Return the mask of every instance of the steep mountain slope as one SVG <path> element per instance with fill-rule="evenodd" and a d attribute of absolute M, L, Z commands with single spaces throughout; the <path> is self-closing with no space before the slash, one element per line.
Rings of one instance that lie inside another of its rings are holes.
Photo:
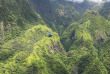
<path fill-rule="evenodd" d="M 110 48 L 109 43 L 110 45 L 110 23 L 109 21 L 105 19 L 106 15 L 108 20 L 108 15 L 110 14 L 104 15 L 104 19 L 97 11 L 85 11 L 88 10 L 94 10 L 94 3 L 89 3 L 89 2 L 85 0 L 84 3 L 80 4 L 76 3 L 76 5 L 73 5 L 74 3 L 63 1 L 65 0 L 0 0 L 0 37 L 1 35 L 0 42 L 0 74 L 109 74 L 110 72 L 109 59 L 110 59 L 109 55 Z M 84 11 L 81 11 L 82 7 L 84 7 Z M 47 36 L 51 33 L 52 37 Z M 81 20 L 79 15 L 83 15 L 82 16 Z M 85 4 L 88 3 L 87 5 Z M 74 9 L 77 8 L 79 9 Z"/>
<path fill-rule="evenodd" d="M 110 7 L 106 7 L 108 8 L 104 8 L 100 10 L 100 14 L 106 19 L 110 20 Z"/>
<path fill-rule="evenodd" d="M 61 44 L 59 35 L 51 30 L 52 29 L 47 28 L 45 23 L 43 21 L 39 14 L 33 12 L 30 7 L 27 1 L 27 0 L 5 0 L 0 0 L 1 5 L 0 8 L 1 14 L 0 12 L 1 25 L 0 23 L 1 28 L 0 29 L 1 33 L 0 50 L 0 74 L 16 74 L 14 73 L 21 74 L 29 74 L 33 73 L 34 74 L 38 73 L 47 74 L 55 74 L 57 73 L 62 74 L 66 74 L 73 73 L 71 72 L 77 73 L 77 71 L 75 71 L 76 67 L 73 60 L 72 61 L 72 57 L 67 57 L 68 54 L 65 51 L 62 44 Z M 53 36 L 49 38 L 47 34 L 52 33 Z M 43 24 L 41 25 L 40 25 L 37 24 Z M 39 26 L 33 26 L 36 25 L 37 25 Z M 2 41 L 4 42 L 1 42 Z M 68 61 L 69 60 L 71 61 Z M 72 64 L 69 64 L 70 63 Z"/>
<path fill-rule="evenodd" d="M 47 28 L 48 27 L 41 25 L 37 25 L 39 26 L 35 26 L 31 29 L 27 30 L 24 34 L 19 37 L 15 39 L 13 39 L 9 41 L 3 45 L 0 51 L 0 73 L 7 74 L 13 73 L 12 74 L 16 73 L 21 74 L 30 74 L 34 73 L 35 74 L 39 73 L 46 74 L 68 74 L 72 72 L 76 72 L 75 70 L 75 66 L 73 61 L 72 58 L 66 56 L 66 53 L 59 39 L 60 39 L 57 33 L 53 32 L 52 31 L 51 29 Z M 48 33 L 52 33 L 53 35 L 52 37 L 48 37 Z"/>
<path fill-rule="evenodd" d="M 108 55 L 110 55 L 109 50 L 110 52 L 110 40 L 109 40 L 105 42 L 96 48 L 99 49 L 99 57 L 100 59 L 103 63 L 108 71 L 108 74 L 110 73 L 110 65 L 108 64 L 110 64 L 109 60 L 110 56 Z"/>
<path fill-rule="evenodd" d="M 72 2 L 74 3 L 70 2 L 72 5 L 73 3 L 73 5 L 76 10 L 76 11 L 80 13 L 80 15 L 83 15 L 84 14 L 86 10 L 100 10 L 102 8 L 103 4 L 101 4 L 89 1 L 90 0 L 84 0 L 84 1 L 80 3 L 76 2 Z"/>
<path fill-rule="evenodd" d="M 75 33 L 79 33 L 81 34 L 76 35 L 78 38 L 76 39 L 82 38 L 80 37 L 84 38 L 83 33 L 87 33 L 85 34 L 90 36 L 85 36 L 86 38 L 91 37 L 88 39 L 94 39 L 90 41 L 94 41 L 94 45 L 95 44 L 106 41 L 110 38 L 109 37 L 110 33 L 108 32 L 110 32 L 109 29 L 110 24 L 109 21 L 108 21 L 105 19 L 100 15 L 96 12 L 94 11 L 87 11 L 82 17 L 82 19 L 76 23 L 71 24 L 65 31 L 62 36 L 63 38 L 67 38 L 68 42 L 67 40 L 67 44 L 68 44 L 73 41 L 75 41 L 75 40 Z M 79 32 L 81 31 L 81 33 Z M 73 36 L 74 36 L 74 37 L 71 37 Z"/>
<path fill-rule="evenodd" d="M 0 41 L 3 40 L 8 40 L 12 38 L 14 38 L 19 35 L 20 32 L 24 30 L 29 28 L 30 27 L 32 26 L 30 25 L 37 24 L 36 22 L 42 22 L 41 19 L 41 18 L 38 14 L 33 12 L 28 3 L 27 0 L 16 0 L 18 1 L 14 0 L 0 0 L 0 33 L 1 31 L 0 36 L 1 36 Z"/>
<path fill-rule="evenodd" d="M 78 12 L 75 11 L 75 9 L 72 4 L 70 4 L 64 0 L 29 0 L 31 4 L 31 6 L 36 13 L 37 11 L 48 25 L 48 27 L 52 28 L 52 29 L 60 34 L 61 34 L 70 23 L 78 20 L 79 19 L 79 15 Z"/>
<path fill-rule="evenodd" d="M 106 19 L 110 20 L 110 2 L 106 2 L 108 3 L 104 3 L 103 8 L 99 11 L 102 16 Z"/>
<path fill-rule="evenodd" d="M 107 43 L 109 46 L 108 42 L 110 38 L 110 28 L 109 30 L 110 26 L 110 22 L 106 20 L 100 15 L 97 12 L 93 11 L 87 11 L 83 16 L 81 20 L 79 22 L 71 24 L 65 31 L 62 36 L 61 40 L 64 45 L 65 48 L 70 50 L 69 53 L 70 51 L 73 55 L 71 56 L 77 59 L 76 60 L 80 61 L 79 66 L 79 74 L 81 73 L 88 74 L 106 74 L 108 73 L 107 70 L 109 71 L 109 70 L 106 66 L 106 65 L 101 62 L 103 61 L 100 61 L 100 57 L 98 56 L 102 56 L 105 57 L 101 54 L 105 52 L 101 52 L 103 51 L 102 45 L 103 43 Z M 98 48 L 99 46 L 100 48 Z"/>

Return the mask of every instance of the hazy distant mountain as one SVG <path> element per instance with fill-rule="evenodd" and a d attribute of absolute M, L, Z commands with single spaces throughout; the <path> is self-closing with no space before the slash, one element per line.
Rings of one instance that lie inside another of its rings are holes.
<path fill-rule="evenodd" d="M 106 2 L 108 3 L 104 3 L 103 7 L 99 12 L 103 17 L 109 20 L 110 20 L 110 2 Z"/>

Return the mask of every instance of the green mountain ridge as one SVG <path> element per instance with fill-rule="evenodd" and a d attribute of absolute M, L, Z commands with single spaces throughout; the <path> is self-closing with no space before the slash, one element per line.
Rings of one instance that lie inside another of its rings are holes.
<path fill-rule="evenodd" d="M 54 32 L 51 32 L 53 31 L 45 26 L 40 25 L 33 27 L 33 28 L 26 31 L 22 36 L 15 39 L 11 40 L 3 45 L 1 50 L 0 51 L 0 52 L 2 56 L 0 56 L 1 63 L 0 64 L 0 73 L 10 74 L 10 73 L 14 74 L 15 73 L 23 74 L 38 73 L 48 74 L 52 73 L 54 74 L 56 73 L 65 74 L 69 73 L 68 69 L 67 68 L 65 68 L 69 66 L 63 63 L 65 62 L 62 60 L 68 61 L 66 60 L 70 58 L 67 58 L 66 53 L 61 43 L 60 42 L 58 34 Z M 50 32 L 55 36 L 48 38 L 45 34 L 49 32 Z M 7 59 L 9 60 L 4 60 Z M 58 67 L 58 71 L 57 69 Z"/>
<path fill-rule="evenodd" d="M 93 11 L 87 11 L 83 16 L 81 20 L 79 22 L 71 24 L 65 31 L 62 35 L 61 40 L 64 46 L 69 45 L 68 50 L 71 50 L 68 52 L 74 53 L 73 56 L 74 58 L 75 56 L 78 61 L 80 60 L 78 59 L 82 59 L 85 58 L 90 60 L 87 60 L 87 62 L 89 66 L 90 67 L 86 66 L 87 64 L 84 65 L 84 63 L 79 64 L 80 67 L 78 67 L 82 69 L 80 70 L 79 69 L 79 74 L 92 74 L 90 73 L 95 74 L 106 74 L 108 73 L 106 67 L 105 68 L 102 62 L 99 57 L 103 52 L 101 50 L 101 48 L 97 48 L 97 47 L 101 47 L 103 43 L 105 43 L 109 41 L 110 37 L 108 36 L 110 33 L 109 29 L 110 23 L 110 22 L 106 20 L 100 15 L 97 12 Z M 98 64 L 96 64 L 96 62 L 101 62 Z M 96 67 L 96 71 L 94 70 Z M 86 60 L 82 60 L 85 61 L 86 63 Z M 83 70 L 83 68 L 84 68 L 86 69 Z M 94 65 L 91 64 L 95 63 L 94 64 Z M 102 69 L 100 68 L 103 67 Z M 82 56 L 79 56 L 80 55 Z"/>

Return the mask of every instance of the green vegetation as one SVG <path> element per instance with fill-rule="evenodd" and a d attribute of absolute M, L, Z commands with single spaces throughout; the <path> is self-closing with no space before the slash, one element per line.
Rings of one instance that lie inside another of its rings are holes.
<path fill-rule="evenodd" d="M 110 20 L 110 7 L 106 7 L 108 8 L 104 8 L 100 10 L 100 14 L 105 18 L 109 20 Z"/>
<path fill-rule="evenodd" d="M 106 68 L 105 63 L 104 65 L 102 61 L 101 61 L 99 56 L 103 55 L 100 53 L 103 53 L 101 49 L 102 49 L 101 47 L 103 43 L 108 42 L 108 41 L 110 38 L 109 36 L 110 32 L 109 30 L 110 22 L 106 20 L 95 11 L 86 11 L 84 15 L 83 15 L 81 20 L 76 23 L 74 23 L 69 26 L 68 27 L 64 32 L 62 35 L 61 40 L 66 50 L 72 53 L 75 53 L 71 56 L 73 57 L 77 60 L 75 61 L 79 61 L 79 74 L 108 74 L 108 68 Z M 107 46 L 103 46 L 104 48 Z"/>
<path fill-rule="evenodd" d="M 53 1 L 49 0 L 29 0 L 29 1 L 31 4 L 31 6 L 35 12 L 38 12 L 46 23 L 48 27 L 55 31 L 56 32 L 60 33 L 58 34 L 61 35 L 63 31 L 67 28 L 67 26 L 73 22 L 78 21 L 80 17 L 79 14 L 75 9 L 72 4 L 68 3 L 63 0 L 57 0 Z"/>
<path fill-rule="evenodd" d="M 53 31 L 45 26 L 39 25 L 38 26 L 34 26 L 33 28 L 28 30 L 22 35 L 21 36 L 16 38 L 9 41 L 3 45 L 0 51 L 0 69 L 0 73 L 7 74 L 5 73 L 9 74 L 12 73 L 12 74 L 16 73 L 21 74 L 41 73 L 45 74 L 54 74 L 58 73 L 63 74 L 67 74 L 71 72 L 71 67 L 74 67 L 74 64 L 72 59 L 66 56 L 66 53 L 59 39 L 60 39 L 58 34 L 54 32 L 51 32 Z M 48 33 L 52 33 L 53 35 L 52 37 L 48 37 Z M 69 64 L 68 66 L 69 62 L 71 63 L 70 66 Z M 68 61 L 69 59 L 70 61 Z"/>
<path fill-rule="evenodd" d="M 86 11 L 87 7 L 95 4 L 90 3 L 86 6 L 87 5 L 83 6 L 85 10 L 81 12 L 76 9 L 75 5 L 71 5 L 75 3 L 73 3 L 67 2 L 63 0 L 11 0 L 0 0 L 0 74 L 109 74 L 110 72 L 110 55 L 109 57 L 110 49 L 110 28 L 109 13 L 109 8 L 104 9 L 104 8 L 100 10 L 100 15 L 97 11 L 89 10 Z M 76 3 L 77 4 L 78 4 L 78 8 L 82 8 L 81 4 Z M 84 1 L 85 3 L 83 5 L 87 3 L 88 2 Z M 53 35 L 49 37 L 49 34 Z M 107 14 L 104 13 L 108 12 Z M 82 17 L 78 16 L 81 15 Z"/>
<path fill-rule="evenodd" d="M 27 0 L 21 0 L 15 1 L 17 0 L 10 0 L 12 1 L 8 0 L 0 0 L 0 29 L 3 29 L 0 31 L 1 33 L 2 39 L 6 41 L 10 39 L 12 39 L 19 35 L 21 32 L 25 30 L 30 28 L 31 26 L 36 24 L 41 23 L 43 24 L 43 22 L 41 18 L 38 14 L 33 12 L 28 3 Z"/>

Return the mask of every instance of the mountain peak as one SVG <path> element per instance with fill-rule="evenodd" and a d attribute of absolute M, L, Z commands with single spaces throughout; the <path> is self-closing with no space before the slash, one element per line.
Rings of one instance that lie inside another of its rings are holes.
<path fill-rule="evenodd" d="M 100 14 L 96 11 L 90 10 L 91 11 L 87 10 L 87 13 L 97 16 L 95 15 L 99 15 Z"/>
<path fill-rule="evenodd" d="M 95 16 L 99 16 L 100 15 L 97 11 L 91 10 L 87 10 L 84 15 L 88 15 Z"/>

